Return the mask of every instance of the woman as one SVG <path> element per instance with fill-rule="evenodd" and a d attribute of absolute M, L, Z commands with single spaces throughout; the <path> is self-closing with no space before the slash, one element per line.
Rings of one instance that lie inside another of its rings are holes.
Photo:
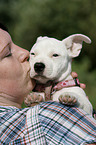
<path fill-rule="evenodd" d="M 27 60 L 29 56 L 29 52 L 28 51 L 21 48 L 13 43 L 10 35 L 6 30 L 5 26 L 0 26 L 0 144 L 3 145 L 10 144 L 14 144 L 21 145 L 19 144 L 27 145 L 25 144 L 40 145 L 61 145 L 59 144 L 69 145 L 73 144 L 73 145 L 89 143 L 87 144 L 95 144 L 96 140 L 96 130 L 95 126 L 96 122 L 91 116 L 86 114 L 85 112 L 78 108 L 65 106 L 59 103 L 53 102 L 44 102 L 39 105 L 32 107 L 22 109 L 21 106 L 24 99 L 28 94 L 34 87 L 35 85 L 35 81 L 30 79 L 29 72 L 30 72 L 30 68 L 29 63 Z"/>

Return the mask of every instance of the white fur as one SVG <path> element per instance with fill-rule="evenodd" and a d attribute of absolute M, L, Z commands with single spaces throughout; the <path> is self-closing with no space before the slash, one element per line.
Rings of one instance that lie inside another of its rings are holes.
<path fill-rule="evenodd" d="M 73 57 L 77 57 L 79 54 L 81 50 L 82 46 L 82 42 L 84 41 L 87 43 L 91 43 L 91 41 L 87 36 L 80 34 L 74 34 L 61 41 L 58 40 L 53 38 L 43 37 L 39 37 L 36 42 L 32 48 L 30 52 L 30 63 L 31 69 L 30 74 L 31 78 L 33 78 L 37 80 L 41 83 L 45 84 L 47 81 L 52 80 L 55 82 L 59 82 L 68 79 L 72 78 L 71 77 L 70 72 L 71 74 L 71 61 Z M 54 93 L 52 97 L 53 99 L 53 101 L 59 101 L 59 96 L 61 95 L 74 96 L 77 100 L 78 107 L 82 108 L 83 110 L 92 115 L 92 106 L 88 99 L 87 98 L 85 92 L 79 87 L 71 87 L 69 88 L 65 88 Z M 36 62 L 45 64 L 45 68 L 43 72 L 40 74 L 36 73 L 34 69 L 34 65 Z M 54 58 L 54 54 L 58 54 L 58 56 Z"/>

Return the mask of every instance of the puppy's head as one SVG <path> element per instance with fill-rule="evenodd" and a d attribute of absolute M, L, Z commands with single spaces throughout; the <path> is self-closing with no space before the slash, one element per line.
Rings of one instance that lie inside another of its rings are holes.
<path fill-rule="evenodd" d="M 80 34 L 74 34 L 76 35 L 72 35 L 61 41 L 58 40 L 53 38 L 43 37 L 39 37 L 36 42 L 32 48 L 30 52 L 30 63 L 31 69 L 30 74 L 31 78 L 33 78 L 37 80 L 42 83 L 45 83 L 50 80 L 60 81 L 63 79 L 64 79 L 70 74 L 71 70 L 71 59 L 78 56 L 81 50 L 82 46 L 82 42 L 85 41 L 86 43 L 90 43 L 91 41 L 87 36 Z"/>

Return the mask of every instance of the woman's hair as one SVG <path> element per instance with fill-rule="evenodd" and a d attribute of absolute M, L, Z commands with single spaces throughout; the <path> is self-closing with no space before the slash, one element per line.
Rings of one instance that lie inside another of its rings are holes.
<path fill-rule="evenodd" d="M 8 28 L 4 25 L 1 23 L 0 24 L 0 28 L 8 32 Z"/>

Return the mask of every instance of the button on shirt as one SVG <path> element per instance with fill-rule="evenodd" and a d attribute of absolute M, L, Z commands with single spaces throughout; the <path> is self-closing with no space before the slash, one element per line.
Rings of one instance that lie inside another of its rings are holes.
<path fill-rule="evenodd" d="M 0 109 L 0 145 L 82 145 L 86 143 L 96 143 L 96 120 L 81 109 L 74 107 L 69 107 L 56 102 L 48 101 L 50 102 L 44 102 L 36 106 L 27 108 L 19 109 L 15 107 L 9 106 L 1 106 Z"/>

